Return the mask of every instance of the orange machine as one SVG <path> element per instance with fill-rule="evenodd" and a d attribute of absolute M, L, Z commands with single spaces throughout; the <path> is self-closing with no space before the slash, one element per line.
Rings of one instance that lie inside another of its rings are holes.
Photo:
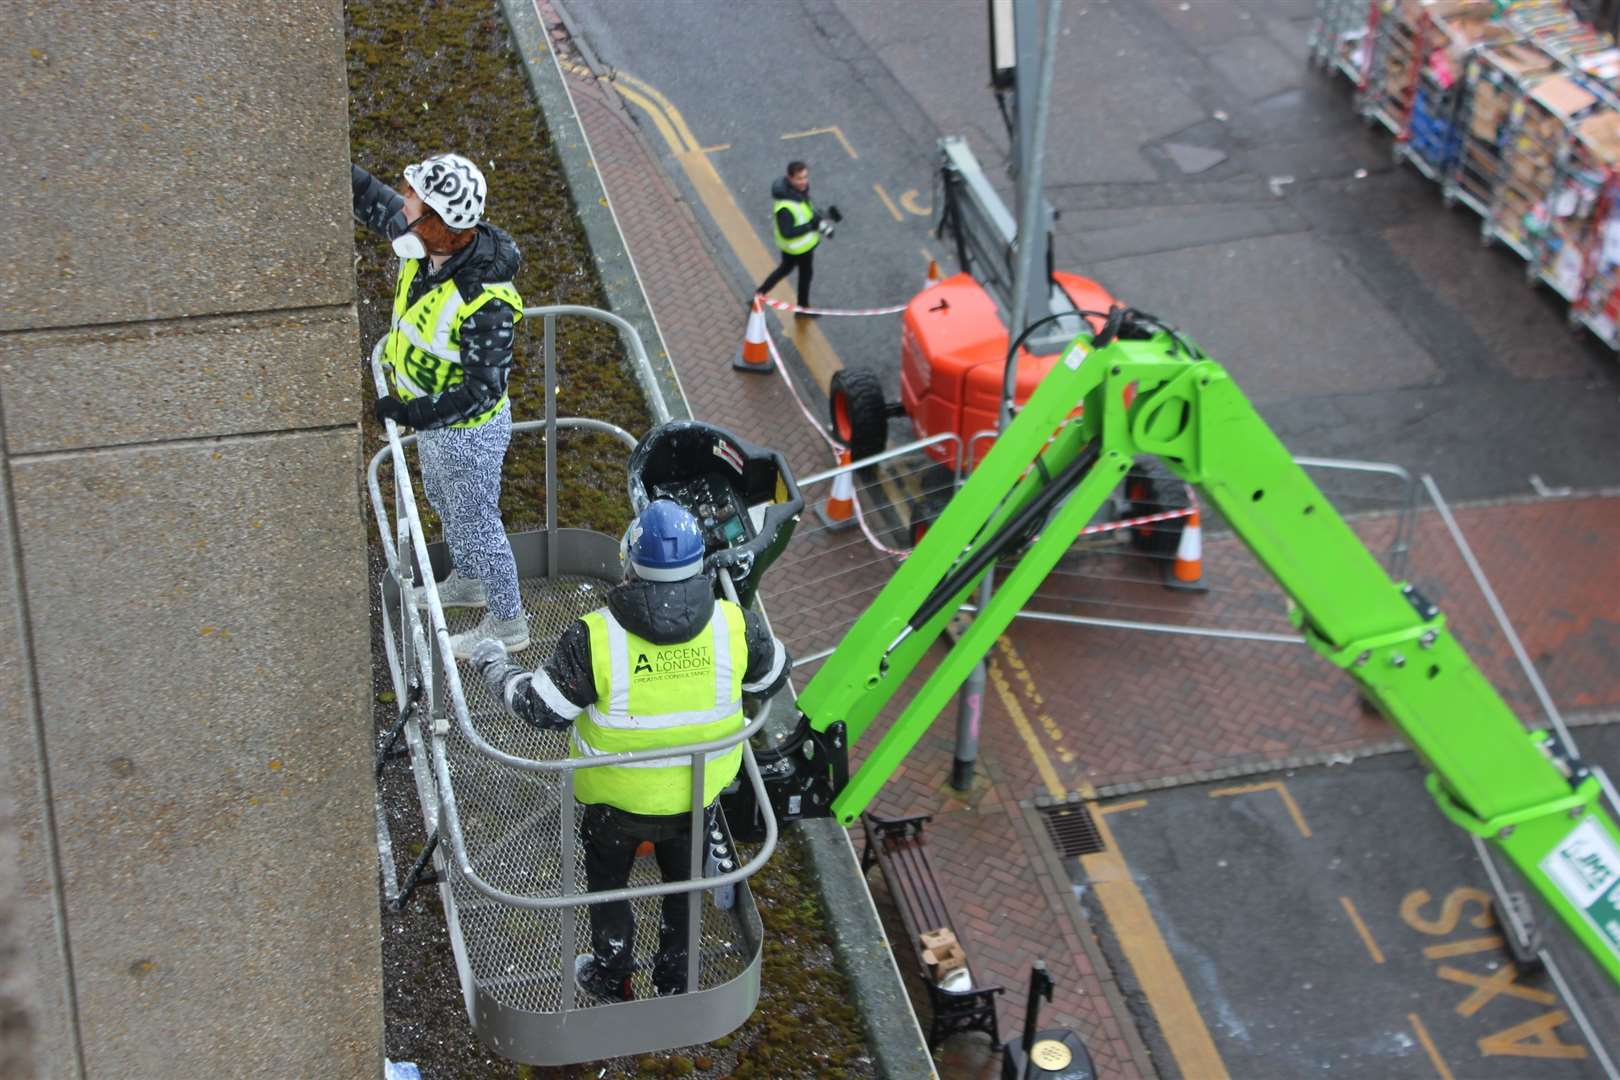
<path fill-rule="evenodd" d="M 902 412 L 909 416 L 918 439 L 953 431 L 966 443 L 975 433 L 997 429 L 1009 338 L 994 300 L 971 274 L 959 273 L 918 293 L 903 314 L 899 404 L 885 403 L 881 383 L 875 372 L 849 368 L 834 374 L 829 395 L 833 431 L 858 459 L 880 452 L 884 448 L 888 418 Z M 1104 313 L 1117 302 L 1105 289 L 1090 279 L 1059 271 L 1051 275 L 1076 309 Z M 1059 354 L 1034 355 L 1019 347 L 1014 405 L 1022 405 L 1057 360 Z M 940 464 L 953 467 L 956 446 L 942 442 L 926 450 Z M 984 438 L 973 449 L 975 461 L 986 453 L 992 440 Z M 1100 319 L 1093 317 L 1093 329 L 1100 328 Z"/>

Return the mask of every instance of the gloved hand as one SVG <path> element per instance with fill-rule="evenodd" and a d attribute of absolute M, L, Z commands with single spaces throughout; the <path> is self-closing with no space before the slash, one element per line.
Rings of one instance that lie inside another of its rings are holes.
<path fill-rule="evenodd" d="M 390 396 L 377 398 L 374 407 L 374 415 L 380 425 L 389 419 L 400 425 L 408 423 L 407 416 L 406 404 Z"/>
<path fill-rule="evenodd" d="M 496 672 L 505 665 L 507 654 L 504 646 L 497 638 L 485 638 L 474 645 L 469 656 L 469 660 L 476 671 L 489 682 L 491 674 Z M 498 691 L 502 690 L 501 686 L 493 686 Z"/>

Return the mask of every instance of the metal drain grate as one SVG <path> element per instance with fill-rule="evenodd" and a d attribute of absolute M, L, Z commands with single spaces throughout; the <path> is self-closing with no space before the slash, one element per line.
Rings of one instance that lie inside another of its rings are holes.
<path fill-rule="evenodd" d="M 1063 858 L 1102 852 L 1105 846 L 1089 810 L 1083 803 L 1076 802 L 1036 807 L 1046 827 L 1049 839 Z"/>

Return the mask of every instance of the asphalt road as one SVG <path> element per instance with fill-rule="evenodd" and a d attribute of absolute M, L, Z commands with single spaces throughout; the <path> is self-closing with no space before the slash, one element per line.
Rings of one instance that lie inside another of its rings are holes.
<path fill-rule="evenodd" d="M 1530 493 L 1532 473 L 1550 486 L 1605 487 L 1620 481 L 1620 365 L 1606 348 L 1565 328 L 1562 302 L 1523 283 L 1523 263 L 1504 251 L 1482 249 L 1472 214 L 1444 208 L 1433 185 L 1390 160 L 1390 139 L 1352 116 L 1349 84 L 1311 69 L 1304 60 L 1313 0 L 1067 0 L 1047 155 L 1048 196 L 1060 212 L 1056 261 L 1183 327 L 1234 373 L 1295 453 L 1389 461 L 1434 474 L 1454 500 Z M 680 115 L 757 237 L 769 247 L 769 185 L 791 157 L 809 161 L 817 203 L 839 205 L 848 220 L 817 253 L 815 304 L 864 308 L 906 300 L 921 283 L 927 255 L 947 252 L 930 234 L 936 138 L 965 135 L 993 177 L 1002 178 L 1008 141 L 988 87 L 983 0 L 795 0 L 740 6 L 717 0 L 595 0 L 567 5 L 574 24 L 602 64 L 653 86 Z M 819 326 L 843 364 L 874 366 L 893 389 L 899 354 L 893 318 L 825 319 Z M 638 114 L 734 272 L 740 299 L 758 279 L 733 257 L 736 241 L 706 208 L 649 115 Z"/>
<path fill-rule="evenodd" d="M 1230 783 L 1184 787 L 1105 805 L 1109 827 L 1175 958 L 1231 1076 L 1255 1080 L 1346 1074 L 1392 1080 L 1532 1080 L 1604 1076 L 1548 976 L 1513 974 L 1485 905 L 1491 886 L 1465 835 L 1445 821 L 1423 789 L 1422 770 L 1410 755 L 1402 754 Z M 1598 1030 L 1608 1032 L 1610 1054 L 1620 1054 L 1620 992 L 1562 932 L 1553 937 L 1555 961 Z M 1578 729 L 1576 738 L 1587 759 L 1620 771 L 1620 728 Z M 1089 885 L 1072 859 L 1076 887 Z"/>

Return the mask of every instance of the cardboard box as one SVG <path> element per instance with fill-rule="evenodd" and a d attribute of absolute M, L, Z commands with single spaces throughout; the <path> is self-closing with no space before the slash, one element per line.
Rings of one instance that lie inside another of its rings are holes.
<path fill-rule="evenodd" d="M 1582 143 L 1589 149 L 1596 160 L 1607 165 L 1620 164 L 1620 112 L 1605 108 L 1582 120 L 1577 126 L 1577 134 Z"/>
<path fill-rule="evenodd" d="M 966 968 L 966 956 L 959 944 L 954 941 L 943 950 L 927 949 L 922 953 L 923 961 L 929 972 L 931 978 L 938 982 L 954 970 Z"/>
<path fill-rule="evenodd" d="M 1559 74 L 1550 76 L 1540 81 L 1531 92 L 1531 98 L 1554 115 L 1567 119 L 1578 115 L 1596 105 L 1597 99 L 1567 76 Z"/>
<path fill-rule="evenodd" d="M 922 932 L 919 936 L 920 946 L 925 950 L 942 950 L 958 944 L 957 940 L 953 932 L 948 928 L 940 928 Z"/>

